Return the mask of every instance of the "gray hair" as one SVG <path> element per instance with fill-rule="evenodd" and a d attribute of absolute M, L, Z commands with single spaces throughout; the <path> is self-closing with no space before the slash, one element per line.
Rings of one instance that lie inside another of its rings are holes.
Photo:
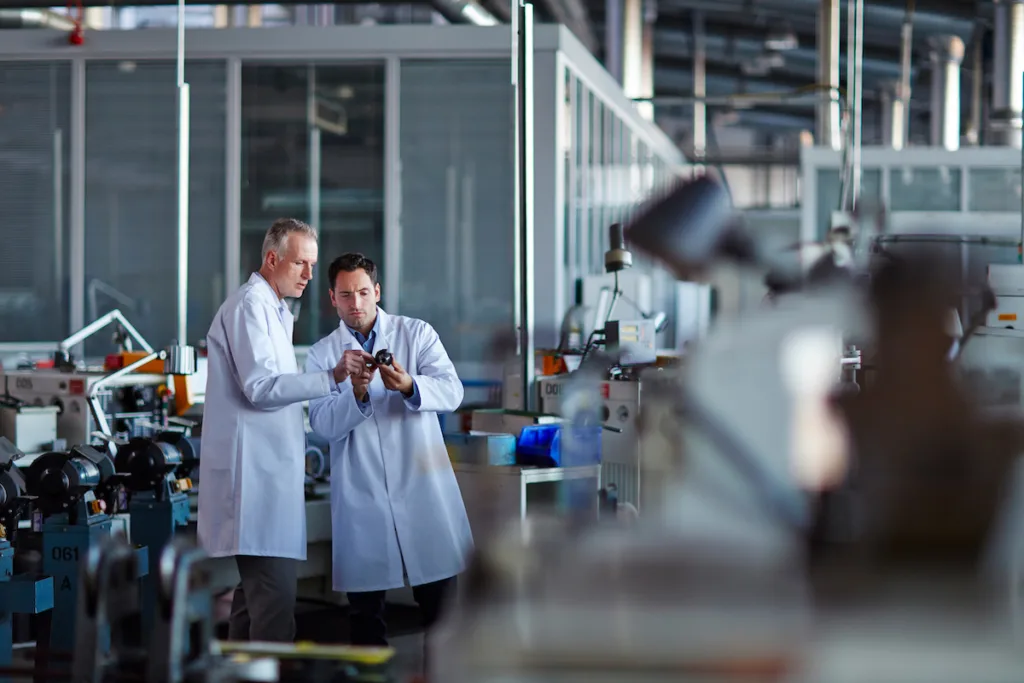
<path fill-rule="evenodd" d="M 265 236 L 262 249 L 262 261 L 272 251 L 280 256 L 284 250 L 288 236 L 293 233 L 299 233 L 317 240 L 317 232 L 313 227 L 297 219 L 291 218 L 281 218 L 274 221 Z"/>

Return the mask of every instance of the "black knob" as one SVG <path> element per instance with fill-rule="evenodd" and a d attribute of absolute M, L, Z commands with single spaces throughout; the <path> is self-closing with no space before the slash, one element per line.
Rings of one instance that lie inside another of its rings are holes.
<path fill-rule="evenodd" d="M 392 355 L 387 349 L 382 349 L 376 353 L 375 358 L 375 362 L 379 365 L 384 365 L 391 366 L 393 361 Z"/>
<path fill-rule="evenodd" d="M 625 248 L 623 226 L 619 223 L 613 223 L 609 229 L 609 242 L 611 250 L 624 250 Z"/>

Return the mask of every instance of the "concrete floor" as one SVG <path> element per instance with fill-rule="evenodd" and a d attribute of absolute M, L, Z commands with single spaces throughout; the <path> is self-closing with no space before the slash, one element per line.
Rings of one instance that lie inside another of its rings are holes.
<path fill-rule="evenodd" d="M 415 607 L 389 603 L 387 616 L 389 627 L 389 642 L 396 652 L 393 669 L 395 683 L 408 683 L 415 677 L 423 674 L 423 633 L 418 611 Z M 344 644 L 348 642 L 347 607 L 300 602 L 296 611 L 297 641 L 306 641 L 327 644 Z M 34 647 L 32 643 L 15 644 L 14 659 L 15 666 L 33 667 Z M 222 639 L 227 637 L 227 621 L 218 621 L 216 637 Z"/>
<path fill-rule="evenodd" d="M 389 643 L 396 651 L 394 670 L 397 682 L 406 683 L 411 677 L 422 674 L 424 640 L 419 611 L 416 607 L 388 602 L 387 615 L 389 634 Z M 347 606 L 326 606 L 300 602 L 296 611 L 297 641 L 309 641 L 328 644 L 348 643 Z"/>

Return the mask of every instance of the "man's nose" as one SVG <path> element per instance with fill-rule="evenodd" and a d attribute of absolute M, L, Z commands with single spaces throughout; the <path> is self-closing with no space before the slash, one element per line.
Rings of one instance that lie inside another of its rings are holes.
<path fill-rule="evenodd" d="M 312 267 L 308 265 L 305 265 L 302 272 L 302 277 L 306 280 L 312 279 Z"/>

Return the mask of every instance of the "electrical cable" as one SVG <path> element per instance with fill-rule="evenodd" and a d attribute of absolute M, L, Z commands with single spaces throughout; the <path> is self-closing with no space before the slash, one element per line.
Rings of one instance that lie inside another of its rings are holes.
<path fill-rule="evenodd" d="M 589 336 L 584 348 L 580 363 L 580 368 L 586 360 L 591 349 L 603 343 L 603 340 L 595 340 L 595 336 L 604 334 L 604 330 L 593 330 Z"/>

